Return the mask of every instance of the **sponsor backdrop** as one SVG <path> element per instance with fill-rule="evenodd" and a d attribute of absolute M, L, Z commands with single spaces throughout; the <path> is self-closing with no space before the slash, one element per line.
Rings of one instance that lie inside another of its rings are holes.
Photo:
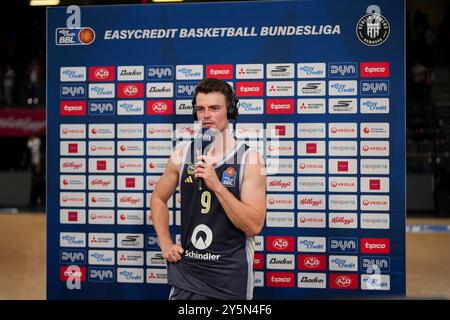
<path fill-rule="evenodd" d="M 404 1 L 333 1 L 329 0 L 163 5 L 109 6 L 54 8 L 48 10 L 48 258 L 48 299 L 166 299 L 169 291 L 166 270 L 151 219 L 150 196 L 178 139 L 190 139 L 195 133 L 190 102 L 196 83 L 206 77 L 216 77 L 231 82 L 240 98 L 240 116 L 233 128 L 238 138 L 246 140 L 264 155 L 267 165 L 267 217 L 264 230 L 255 240 L 254 278 L 256 299 L 351 297 L 381 295 L 400 296 L 405 294 L 405 214 Z M 169 201 L 171 230 L 175 241 L 179 241 L 180 197 L 178 191 Z"/>

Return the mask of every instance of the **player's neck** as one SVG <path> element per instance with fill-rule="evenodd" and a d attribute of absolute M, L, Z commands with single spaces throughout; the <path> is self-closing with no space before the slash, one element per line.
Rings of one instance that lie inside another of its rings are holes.
<path fill-rule="evenodd" d="M 211 152 L 211 156 L 215 158 L 216 158 L 217 162 L 221 160 L 234 149 L 237 143 L 237 142 L 232 135 L 229 129 L 228 128 L 221 132 L 221 133 L 218 138 L 215 139 L 212 146 Z"/>

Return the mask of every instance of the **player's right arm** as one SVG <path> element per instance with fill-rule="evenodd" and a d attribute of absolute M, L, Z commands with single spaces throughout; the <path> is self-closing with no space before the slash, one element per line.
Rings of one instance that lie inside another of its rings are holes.
<path fill-rule="evenodd" d="M 169 160 L 164 173 L 159 180 L 151 197 L 151 201 L 150 205 L 151 211 L 151 216 L 158 238 L 163 257 L 170 262 L 176 262 L 181 259 L 181 255 L 184 251 L 180 245 L 173 243 L 169 229 L 169 213 L 167 205 L 167 202 L 177 188 L 180 172 L 180 166 L 182 159 L 184 146 L 180 145 L 175 151 Z"/>

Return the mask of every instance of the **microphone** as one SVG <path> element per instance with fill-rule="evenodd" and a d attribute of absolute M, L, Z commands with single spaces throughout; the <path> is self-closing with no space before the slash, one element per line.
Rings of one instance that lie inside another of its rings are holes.
<path fill-rule="evenodd" d="M 203 127 L 199 133 L 196 137 L 194 142 L 195 154 L 197 158 L 200 155 L 206 155 L 210 148 L 212 143 L 214 140 L 214 136 L 212 130 L 208 128 Z M 202 178 L 196 178 L 197 190 L 202 192 L 203 188 L 204 182 Z"/>

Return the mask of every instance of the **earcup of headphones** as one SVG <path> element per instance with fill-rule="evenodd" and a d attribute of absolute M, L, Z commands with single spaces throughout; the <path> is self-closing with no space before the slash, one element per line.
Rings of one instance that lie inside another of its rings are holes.
<path fill-rule="evenodd" d="M 195 96 L 192 100 L 192 105 L 193 115 L 194 121 L 197 121 L 198 120 L 196 111 L 195 106 L 196 101 Z"/>
<path fill-rule="evenodd" d="M 229 120 L 236 120 L 238 115 L 238 106 L 239 100 L 234 94 L 231 100 L 231 104 L 227 112 L 227 116 Z"/>

